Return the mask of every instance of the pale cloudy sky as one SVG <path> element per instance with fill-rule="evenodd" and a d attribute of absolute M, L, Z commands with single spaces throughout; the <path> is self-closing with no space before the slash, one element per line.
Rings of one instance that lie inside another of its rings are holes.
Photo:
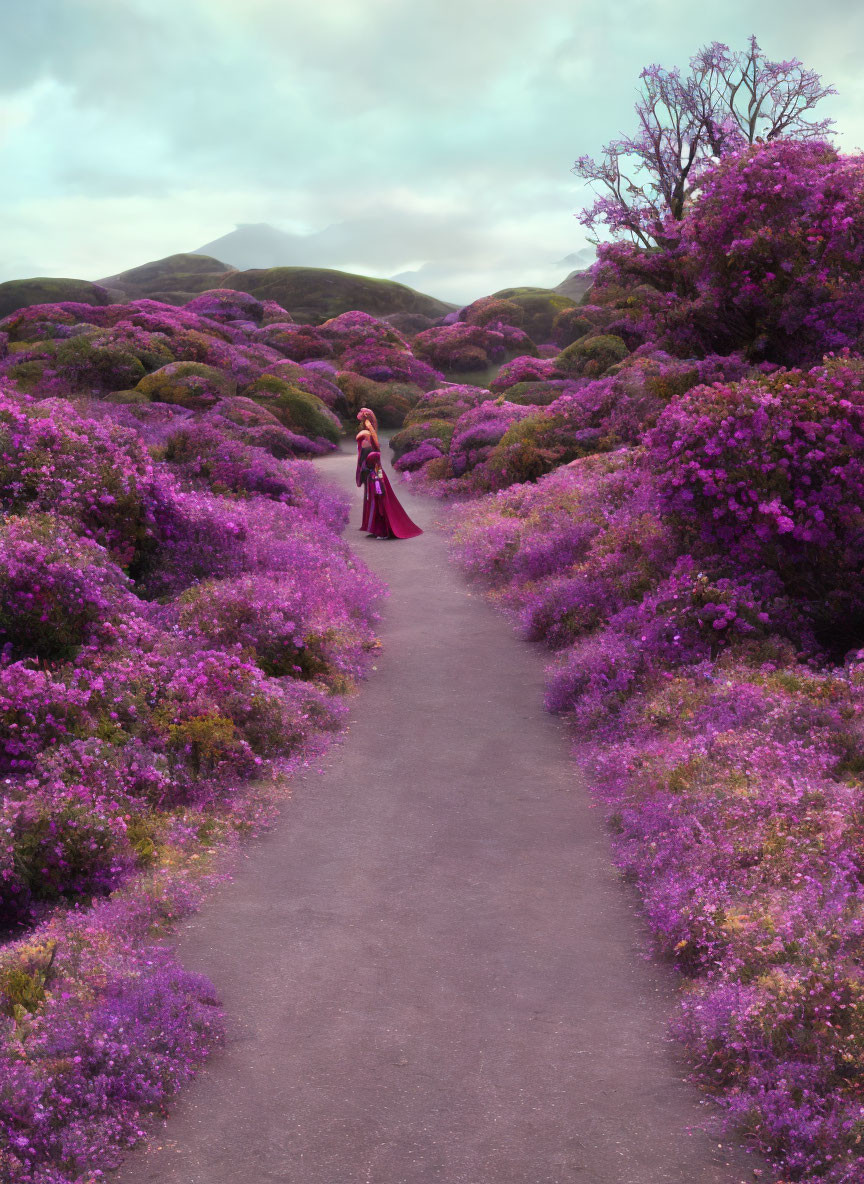
<path fill-rule="evenodd" d="M 800 57 L 841 92 L 822 106 L 837 119 L 840 145 L 851 152 L 864 144 L 864 78 L 860 66 L 864 16 L 861 0 L 725 0 L 724 5 L 694 4 L 692 0 L 19 0 L 0 0 L 0 280 L 35 275 L 104 276 L 172 253 L 195 249 L 246 222 L 267 222 L 292 233 L 313 234 L 335 225 L 334 248 L 319 264 L 383 276 L 412 270 L 417 288 L 459 303 L 512 283 L 557 283 L 565 271 L 556 262 L 585 244 L 575 213 L 589 198 L 570 170 L 577 154 L 598 152 L 605 141 L 632 128 L 632 106 L 639 70 L 651 61 L 684 66 L 698 46 L 715 39 L 741 48 L 752 31 L 772 58 Z"/>

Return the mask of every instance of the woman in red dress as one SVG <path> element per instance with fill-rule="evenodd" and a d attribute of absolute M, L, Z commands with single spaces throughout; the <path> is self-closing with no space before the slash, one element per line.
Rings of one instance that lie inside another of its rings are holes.
<path fill-rule="evenodd" d="M 364 489 L 363 509 L 360 529 L 368 532 L 368 521 L 371 510 L 371 500 L 368 482 L 369 472 L 366 462 L 369 455 L 372 451 L 379 451 L 379 444 L 377 430 L 377 418 L 372 410 L 364 407 L 357 413 L 357 419 L 361 422 L 361 427 L 356 436 L 358 453 L 357 457 L 356 478 L 356 484 Z"/>
<path fill-rule="evenodd" d="M 366 528 L 373 537 L 407 539 L 424 533 L 410 518 L 399 501 L 381 464 L 380 451 L 374 450 L 367 455 L 366 464 L 369 472 L 367 483 L 370 499 L 370 507 Z"/>

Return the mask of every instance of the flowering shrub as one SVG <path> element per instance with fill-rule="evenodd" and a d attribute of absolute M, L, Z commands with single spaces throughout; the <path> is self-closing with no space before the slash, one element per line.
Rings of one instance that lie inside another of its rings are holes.
<path fill-rule="evenodd" d="M 524 310 L 514 302 L 490 296 L 478 299 L 459 311 L 458 320 L 474 325 L 484 326 L 494 322 L 500 322 L 504 324 L 519 327 L 523 326 L 524 316 Z"/>
<path fill-rule="evenodd" d="M 447 451 L 454 432 L 454 422 L 444 418 L 428 419 L 419 424 L 405 428 L 391 436 L 390 445 L 394 462 L 398 462 L 404 454 L 420 445 L 423 441 L 432 440 L 437 441 L 439 454 Z"/>
<path fill-rule="evenodd" d="M 71 656 L 79 645 L 110 632 L 110 622 L 129 607 L 128 579 L 97 543 L 77 537 L 67 525 L 49 515 L 35 515 L 28 518 L 9 516 L 0 523 L 0 642 L 13 657 L 33 656 L 52 659 Z"/>
<path fill-rule="evenodd" d="M 563 376 L 557 367 L 555 358 L 541 358 L 528 355 L 520 355 L 503 365 L 488 387 L 493 393 L 503 393 L 513 386 L 521 383 L 553 379 Z"/>
<path fill-rule="evenodd" d="M 415 405 L 405 418 L 405 427 L 417 425 L 433 419 L 455 421 L 466 411 L 489 399 L 490 395 L 487 388 L 470 385 L 453 383 L 440 387 L 420 395 L 417 399 Z"/>
<path fill-rule="evenodd" d="M 81 916 L 70 913 L 40 926 L 31 936 L 7 945 L 0 955 L 0 1005 L 3 1040 L 0 1044 L 0 1172 L 12 1184 L 28 1184 L 32 1180 L 65 1184 L 117 1166 L 124 1148 L 140 1139 L 147 1111 L 161 1109 L 223 1035 L 223 1019 L 207 979 L 184 971 L 167 948 L 150 944 L 150 927 L 185 914 L 190 907 L 178 885 L 171 894 L 164 882 L 131 898 L 115 896 Z"/>
<path fill-rule="evenodd" d="M 216 292 L 180 309 L 145 300 L 121 306 L 45 306 L 5 319 L 16 350 L 0 360 L 0 922 L 6 942 L 0 949 L 0 1176 L 18 1184 L 70 1184 L 116 1166 L 123 1149 L 142 1137 L 147 1119 L 191 1075 L 221 1033 L 210 984 L 183 971 L 152 942 L 153 930 L 188 912 L 217 873 L 210 854 L 272 818 L 278 781 L 319 749 L 345 716 L 340 697 L 363 675 L 373 646 L 379 585 L 338 536 L 348 520 L 345 496 L 320 482 L 308 462 L 281 458 L 331 449 L 342 427 L 318 392 L 345 407 L 331 369 L 309 369 L 284 360 L 284 331 L 302 356 L 312 335 L 244 294 Z M 30 396 L 7 376 L 20 364 Z M 314 350 L 331 353 L 331 342 L 321 337 Z M 135 362 L 122 370 L 118 351 Z M 269 313 L 271 334 L 258 329 Z"/>
<path fill-rule="evenodd" d="M 341 354 L 340 363 L 343 370 L 352 372 L 379 383 L 397 383 L 412 384 L 423 390 L 433 389 L 441 380 L 442 374 L 425 360 L 414 356 L 408 351 L 381 344 L 376 341 L 371 343 L 365 342 L 350 346 Z"/>
<path fill-rule="evenodd" d="M 276 354 L 297 362 L 302 362 L 308 359 L 322 359 L 332 357 L 334 352 L 331 344 L 314 326 L 284 322 L 279 324 L 271 324 L 256 331 L 253 339 L 271 348 Z"/>
<path fill-rule="evenodd" d="M 203 292 L 185 305 L 186 310 L 215 321 L 227 321 L 241 320 L 259 323 L 264 319 L 264 305 L 253 296 L 245 292 L 228 289 L 214 289 Z"/>
<path fill-rule="evenodd" d="M 864 370 L 856 359 L 837 359 L 811 371 L 782 371 L 768 377 L 697 389 L 669 405 L 648 439 L 648 461 L 657 475 L 663 506 L 681 526 L 687 545 L 699 549 L 721 549 L 746 570 L 767 567 L 779 575 L 790 594 L 807 603 L 820 625 L 831 633 L 833 642 L 848 649 L 856 641 L 855 630 L 864 612 L 859 580 L 864 543 Z"/>
<path fill-rule="evenodd" d="M 490 325 L 484 326 L 459 322 L 448 326 L 434 327 L 417 334 L 413 341 L 413 352 L 440 370 L 460 372 L 484 369 L 494 362 L 504 360 L 507 354 L 536 354 L 536 348 L 524 330 L 496 321 Z"/>
<path fill-rule="evenodd" d="M 447 445 L 439 438 L 430 438 L 422 441 L 418 446 L 403 453 L 398 460 L 394 461 L 394 468 L 401 472 L 406 472 L 424 467 L 428 462 L 445 459 Z"/>
<path fill-rule="evenodd" d="M 313 370 L 309 364 L 297 363 L 284 359 L 270 365 L 259 377 L 273 376 L 318 398 L 327 406 L 338 414 L 347 414 L 347 406 L 343 395 L 335 381 L 331 381 L 323 374 Z"/>
<path fill-rule="evenodd" d="M 615 288 L 618 305 L 630 298 L 640 282 L 650 284 L 639 332 L 683 354 L 738 351 L 786 365 L 814 366 L 826 351 L 858 347 L 864 321 L 861 281 L 862 157 L 842 155 L 828 144 L 781 137 L 766 144 L 747 145 L 707 171 L 700 185 L 700 195 L 679 225 L 680 231 L 665 248 L 646 252 L 623 243 L 602 248 L 592 300 L 601 300 L 603 287 Z"/>
<path fill-rule="evenodd" d="M 346 676 L 356 678 L 363 669 L 363 657 L 374 641 L 368 622 L 346 605 L 332 602 L 329 580 L 321 569 L 311 565 L 302 572 L 273 576 L 243 576 L 233 580 L 209 581 L 187 590 L 178 598 L 179 622 L 185 631 L 195 631 L 207 644 L 232 645 L 236 640 L 266 674 L 296 678 L 334 680 L 343 685 Z"/>
<path fill-rule="evenodd" d="M 388 322 L 361 311 L 348 311 L 327 320 L 317 327 L 318 334 L 332 342 L 339 353 L 349 348 L 374 344 L 394 347 L 402 352 L 410 349 L 407 337 Z"/>
<path fill-rule="evenodd" d="M 503 436 L 510 426 L 530 413 L 530 408 L 504 402 L 488 401 L 464 413 L 456 422 L 450 447 L 450 460 L 454 475 L 460 477 L 487 459 L 493 448 Z"/>
<path fill-rule="evenodd" d="M 64 518 L 83 534 L 106 546 L 120 563 L 128 563 L 149 527 L 149 514 L 153 498 L 152 465 L 145 449 L 129 429 L 81 419 L 67 402 L 54 406 L 48 414 L 45 404 L 29 400 L 0 379 L 0 507 L 9 512 L 44 510 Z"/>

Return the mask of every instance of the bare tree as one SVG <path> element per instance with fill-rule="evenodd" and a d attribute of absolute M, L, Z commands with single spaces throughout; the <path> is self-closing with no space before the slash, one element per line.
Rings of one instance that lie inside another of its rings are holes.
<path fill-rule="evenodd" d="M 689 75 L 654 64 L 643 70 L 635 109 L 638 125 L 635 135 L 618 139 L 605 146 L 600 162 L 587 155 L 578 158 L 572 170 L 600 190 L 596 202 L 579 216 L 583 224 L 595 233 L 601 224 L 615 237 L 627 237 L 646 246 L 669 237 L 663 226 L 682 218 L 707 163 L 747 144 L 788 136 L 798 139 L 823 139 L 833 131 L 833 120 L 812 121 L 806 117 L 821 99 L 837 92 L 798 60 L 771 62 L 751 35 L 748 49 L 734 53 L 719 41 L 703 48 L 691 59 Z"/>

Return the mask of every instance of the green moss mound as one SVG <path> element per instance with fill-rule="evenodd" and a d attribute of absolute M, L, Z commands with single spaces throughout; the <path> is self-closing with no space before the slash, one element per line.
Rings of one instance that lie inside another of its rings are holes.
<path fill-rule="evenodd" d="M 506 389 L 503 394 L 506 401 L 523 405 L 547 406 L 561 395 L 561 388 L 551 383 L 543 381 L 524 381 Z"/>
<path fill-rule="evenodd" d="M 596 331 L 597 325 L 585 316 L 582 309 L 578 308 L 566 309 L 556 315 L 552 328 L 552 341 L 563 349 L 588 334 Z"/>
<path fill-rule="evenodd" d="M 168 364 L 141 379 L 135 388 L 154 401 L 175 404 L 195 410 L 206 410 L 222 399 L 236 394 L 236 382 L 218 368 L 201 363 L 186 361 L 180 361 Z"/>
<path fill-rule="evenodd" d="M 399 428 L 404 424 L 406 416 L 423 393 L 420 387 L 413 384 L 395 382 L 380 383 L 348 371 L 343 371 L 336 375 L 335 381 L 345 396 L 348 407 L 348 418 L 352 422 L 361 407 L 367 407 L 375 413 L 381 428 Z"/>
<path fill-rule="evenodd" d="M 275 267 L 267 269 L 239 272 L 227 278 L 223 286 L 251 293 L 260 300 L 272 300 L 288 310 L 297 319 L 307 319 L 319 324 L 344 312 L 358 310 L 378 316 L 396 312 L 419 313 L 436 319 L 457 307 L 421 293 L 394 281 L 353 274 L 337 270 L 303 267 Z"/>
<path fill-rule="evenodd" d="M 110 392 L 103 396 L 103 401 L 110 403 L 129 405 L 141 405 L 150 403 L 150 397 L 145 392 L 135 389 L 121 390 Z"/>
<path fill-rule="evenodd" d="M 625 359 L 630 352 L 624 341 L 614 334 L 599 334 L 591 337 L 582 337 L 562 351 L 556 358 L 556 367 L 569 376 L 596 378 Z"/>
<path fill-rule="evenodd" d="M 272 375 L 264 375 L 244 389 L 244 396 L 258 403 L 271 413 L 288 429 L 311 439 L 322 437 L 335 444 L 339 442 L 341 434 L 337 421 L 320 398 Z"/>
<path fill-rule="evenodd" d="M 28 393 L 35 393 L 39 388 L 46 370 L 54 372 L 60 385 L 69 393 L 102 391 L 133 388 L 145 374 L 147 367 L 137 355 L 121 344 L 99 341 L 103 330 L 95 329 L 91 332 L 65 339 L 54 339 L 33 343 L 18 343 L 33 355 L 11 366 L 7 372 Z"/>
<path fill-rule="evenodd" d="M 487 489 L 505 488 L 511 484 L 535 481 L 559 466 L 587 454 L 605 450 L 612 445 L 597 432 L 578 431 L 568 424 L 565 416 L 539 413 L 512 424 L 496 446 L 484 468 L 487 474 Z"/>
<path fill-rule="evenodd" d="M 507 301 L 516 305 L 522 310 L 523 318 L 521 326 L 532 340 L 541 344 L 552 340 L 553 326 L 557 315 L 566 309 L 576 307 L 575 301 L 551 289 L 528 287 L 516 287 L 504 289 L 493 294 L 493 298 Z"/>
<path fill-rule="evenodd" d="M 442 451 L 446 452 L 449 447 L 454 431 L 454 422 L 446 419 L 432 419 L 422 423 L 403 428 L 392 437 L 390 443 L 394 461 L 420 445 L 425 439 L 439 439 L 443 446 Z"/>
<path fill-rule="evenodd" d="M 112 303 L 111 294 L 99 284 L 88 281 L 69 278 L 40 277 L 29 279 L 8 281 L 0 284 L 0 319 L 21 308 L 42 304 L 53 304 L 68 301 L 99 306 L 104 306 Z"/>

